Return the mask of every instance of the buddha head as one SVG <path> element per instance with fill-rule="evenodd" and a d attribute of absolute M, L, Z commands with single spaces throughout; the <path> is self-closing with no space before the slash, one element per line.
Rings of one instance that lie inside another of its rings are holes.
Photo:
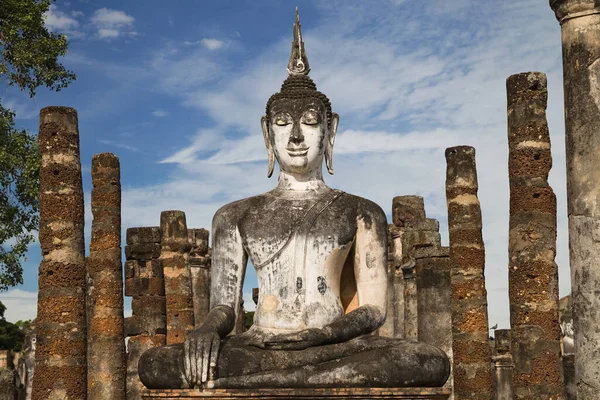
<path fill-rule="evenodd" d="M 296 21 L 294 25 L 294 40 L 292 44 L 292 51 L 287 68 L 289 75 L 281 87 L 281 91 L 271 96 L 266 107 L 266 115 L 262 117 L 261 124 L 268 155 L 268 177 L 272 175 L 276 158 L 282 171 L 299 176 L 311 174 L 316 171 L 320 172 L 324 157 L 329 174 L 333 174 L 332 155 L 333 147 L 339 119 L 338 115 L 332 112 L 330 103 L 327 97 L 317 90 L 316 86 L 308 74 L 310 70 L 301 36 L 298 12 L 296 8 Z"/>

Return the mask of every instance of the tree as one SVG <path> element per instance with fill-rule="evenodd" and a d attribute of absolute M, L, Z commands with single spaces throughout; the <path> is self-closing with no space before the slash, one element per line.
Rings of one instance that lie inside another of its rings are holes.
<path fill-rule="evenodd" d="M 39 211 L 38 197 L 40 161 L 36 137 L 25 130 L 16 130 L 14 122 L 15 114 L 2 106 L 0 98 L 0 291 L 22 283 L 22 269 L 21 262 L 25 256 L 28 244 L 34 240 L 33 232 L 38 229 Z M 0 0 L 0 84 L 18 87 L 33 97 L 38 87 L 44 86 L 52 90 L 59 91 L 75 79 L 75 75 L 59 62 L 59 57 L 66 55 L 68 44 L 66 36 L 48 31 L 44 24 L 44 16 L 48 11 L 52 0 Z"/>

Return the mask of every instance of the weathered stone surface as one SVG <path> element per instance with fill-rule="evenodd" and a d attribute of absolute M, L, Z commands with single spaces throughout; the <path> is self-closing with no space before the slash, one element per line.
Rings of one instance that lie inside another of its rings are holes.
<path fill-rule="evenodd" d="M 450 398 L 448 389 L 430 388 L 406 388 L 402 389 L 384 388 L 323 388 L 321 389 L 252 389 L 248 390 L 238 389 L 187 390 L 147 390 L 143 396 L 143 400 L 164 399 L 191 400 L 195 399 L 228 400 L 251 399 L 285 399 L 314 400 L 326 398 L 337 399 L 396 399 L 417 400 L 421 399 L 444 400 Z"/>
<path fill-rule="evenodd" d="M 91 205 L 93 217 L 90 250 L 87 261 L 88 279 L 88 297 L 87 301 L 88 313 L 88 386 L 87 390 L 89 399 L 108 400 L 125 400 L 125 384 L 126 370 L 123 303 L 123 290 L 121 252 L 121 192 L 119 159 L 112 153 L 95 154 L 92 159 L 92 184 Z"/>
<path fill-rule="evenodd" d="M 25 337 L 22 352 L 22 354 L 16 363 L 17 369 L 17 374 L 18 400 L 31 400 L 32 396 L 32 390 L 33 378 L 35 370 L 35 351 L 36 347 L 35 324 L 35 319 L 25 332 Z"/>
<path fill-rule="evenodd" d="M 566 400 L 577 400 L 577 387 L 575 379 L 575 355 L 573 354 L 563 355 L 563 369 L 564 383 L 566 391 Z"/>
<path fill-rule="evenodd" d="M 188 254 L 192 246 L 188 239 L 188 231 L 186 223 L 185 213 L 181 211 L 162 211 L 161 216 L 161 229 L 162 235 L 160 259 L 163 269 L 165 288 L 167 332 L 167 344 L 182 343 L 185 339 L 186 332 L 193 330 L 194 326 L 194 312 L 191 271 L 188 262 Z"/>
<path fill-rule="evenodd" d="M 86 277 L 84 251 L 84 210 L 79 145 L 77 110 L 66 107 L 46 107 L 40 111 L 40 127 L 38 139 L 41 156 L 40 185 L 40 242 L 43 258 L 39 271 L 38 314 L 36 322 L 37 346 L 35 354 L 36 365 L 32 396 L 33 400 L 59 399 L 72 400 L 86 398 L 87 379 L 86 352 L 87 348 L 86 303 Z"/>
<path fill-rule="evenodd" d="M 139 243 L 125 246 L 125 254 L 127 259 L 143 260 L 147 260 L 157 258 L 160 256 L 161 249 L 161 245 L 158 243 Z"/>
<path fill-rule="evenodd" d="M 600 4 L 594 0 L 551 0 L 550 4 L 561 24 L 563 57 L 567 175 L 567 197 L 569 220 L 569 241 L 575 335 L 575 371 L 579 398 L 600 400 L 600 323 L 600 297 L 597 292 L 600 282 L 600 196 L 598 190 L 600 178 L 600 136 L 597 131 L 600 124 Z"/>
<path fill-rule="evenodd" d="M 128 228 L 126 234 L 127 240 L 126 244 L 131 245 L 153 243 L 161 243 L 161 232 L 160 227 L 135 227 L 133 228 Z"/>
<path fill-rule="evenodd" d="M 380 336 L 396 338 L 403 338 L 405 334 L 405 312 L 404 289 L 404 278 L 401 267 L 403 246 L 402 243 L 402 229 L 390 224 L 388 227 L 388 252 L 387 273 L 388 277 L 387 310 L 386 320 L 378 332 Z"/>
<path fill-rule="evenodd" d="M 208 314 L 210 303 L 210 267 L 211 261 L 209 253 L 209 232 L 205 229 L 188 229 L 188 238 L 192 246 L 189 256 L 188 263 L 190 268 L 194 311 L 194 326 L 199 328 Z"/>
<path fill-rule="evenodd" d="M 125 335 L 129 338 L 127 350 L 126 400 L 141 400 L 141 391 L 145 388 L 138 377 L 138 361 L 143 352 L 155 346 L 162 346 L 166 344 L 166 302 L 164 294 L 165 288 L 162 264 L 159 259 L 160 252 L 150 251 L 152 252 L 132 252 L 129 256 L 140 256 L 141 260 L 133 258 L 126 261 L 125 266 L 125 294 L 132 297 L 132 316 L 125 319 Z M 160 227 L 140 227 L 127 229 L 127 241 L 132 247 L 136 247 L 149 245 L 153 248 L 158 247 L 160 250 L 161 232 Z"/>
<path fill-rule="evenodd" d="M 412 221 L 417 220 L 422 221 L 426 219 L 423 196 L 399 196 L 394 198 L 393 197 L 392 210 L 392 220 L 393 224 L 399 227 L 403 227 L 414 222 Z"/>
<path fill-rule="evenodd" d="M 558 293 L 558 268 L 554 260 L 556 252 L 556 198 L 547 181 L 552 162 L 549 133 L 546 119 L 547 93 L 547 81 L 544 73 L 528 72 L 510 76 L 507 80 L 510 205 L 509 232 L 509 292 L 512 335 L 512 356 L 514 364 L 514 399 L 562 399 L 565 395 L 562 379 Z"/>
<path fill-rule="evenodd" d="M 450 246 L 450 258 L 452 297 L 453 370 L 455 399 L 491 399 L 493 391 L 493 380 L 490 366 L 491 354 L 488 342 L 488 323 L 487 302 L 484 273 L 485 263 L 483 240 L 482 236 L 480 203 L 477 197 L 478 186 L 475 159 L 475 149 L 468 146 L 459 146 L 446 149 L 447 170 L 446 189 Z"/>
<path fill-rule="evenodd" d="M 453 358 L 452 347 L 452 319 L 450 274 L 449 249 L 445 247 L 440 249 L 440 253 L 445 253 L 445 256 L 416 259 L 416 276 L 418 315 L 418 341 L 433 345 L 443 350 L 448 356 L 451 362 Z M 453 377 L 452 372 L 445 387 L 451 390 Z"/>
<path fill-rule="evenodd" d="M 494 342 L 495 346 L 495 353 L 492 358 L 494 364 L 495 376 L 495 400 L 513 400 L 513 374 L 514 366 L 511 353 L 511 331 L 506 329 L 495 330 L 495 338 Z"/>
<path fill-rule="evenodd" d="M 404 338 L 410 340 L 418 340 L 418 307 L 417 288 L 415 265 L 416 265 L 413 259 L 413 262 L 403 265 L 401 268 L 404 279 L 404 291 L 403 295 L 404 299 Z"/>

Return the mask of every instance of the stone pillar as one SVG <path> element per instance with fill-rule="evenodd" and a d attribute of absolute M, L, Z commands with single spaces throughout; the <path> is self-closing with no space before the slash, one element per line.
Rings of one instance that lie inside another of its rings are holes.
<path fill-rule="evenodd" d="M 488 326 L 487 295 L 484 276 L 485 258 L 480 204 L 477 195 L 478 187 L 475 160 L 475 148 L 467 146 L 459 146 L 446 149 L 447 170 L 446 189 L 450 246 L 451 283 L 452 289 L 452 324 L 454 391 L 455 399 L 491 399 L 493 387 L 491 368 L 491 353 L 488 341 Z"/>
<path fill-rule="evenodd" d="M 188 234 L 185 213 L 181 211 L 162 211 L 161 216 L 161 227 L 162 237 L 160 259 L 163 269 L 165 286 L 166 306 L 167 338 L 167 344 L 183 343 L 187 332 L 194 329 L 194 310 L 192 288 L 191 273 L 188 261 L 188 254 L 191 249 L 191 245 L 188 240 Z"/>
<path fill-rule="evenodd" d="M 433 345 L 445 351 L 452 363 L 453 358 L 452 349 L 452 319 L 450 273 L 449 248 L 440 246 L 431 250 L 431 257 L 416 259 L 417 294 L 418 312 L 418 341 Z M 444 387 L 452 390 L 453 372 Z"/>
<path fill-rule="evenodd" d="M 547 180 L 552 163 L 549 132 L 546 119 L 547 93 L 547 81 L 544 73 L 528 72 L 510 76 L 507 80 L 510 203 L 509 232 L 509 291 L 514 371 L 514 399 L 554 399 L 564 398 L 560 345 L 558 268 L 555 262 L 556 248 L 556 197 Z"/>
<path fill-rule="evenodd" d="M 417 291 L 415 267 L 415 259 L 410 259 L 407 264 L 402 265 L 401 268 L 404 279 L 404 329 L 404 338 L 410 340 L 418 340 L 418 314 Z"/>
<path fill-rule="evenodd" d="M 495 400 L 513 400 L 513 373 L 514 367 L 513 362 L 513 358 L 511 354 L 511 331 L 507 329 L 501 330 L 495 330 L 495 354 L 492 358 L 495 369 Z"/>
<path fill-rule="evenodd" d="M 123 298 L 123 287 L 121 253 L 121 192 L 119 159 L 112 153 L 103 153 L 92 156 L 92 184 L 91 205 L 93 217 L 89 257 L 86 262 L 88 278 L 88 398 L 96 400 L 125 400 L 125 379 L 126 375 Z"/>
<path fill-rule="evenodd" d="M 39 238 L 43 259 L 39 267 L 38 296 L 38 312 L 36 321 L 37 349 L 35 356 L 36 363 L 32 396 L 33 400 L 59 399 L 70 400 L 87 398 L 87 374 L 86 277 L 84 251 L 84 207 L 79 146 L 77 110 L 66 107 L 46 107 L 40 111 L 39 147 L 41 155 L 40 186 L 40 221 Z"/>
<path fill-rule="evenodd" d="M 125 334 L 129 339 L 127 346 L 127 362 L 126 395 L 127 400 L 141 400 L 141 391 L 145 388 L 138 377 L 138 361 L 143 352 L 153 347 L 166 345 L 166 302 L 164 294 L 165 289 L 162 266 L 159 259 L 161 246 L 161 232 L 159 227 L 141 227 L 127 229 L 126 238 L 127 245 L 125 251 L 127 260 L 125 264 L 125 296 L 132 296 L 132 316 L 125 319 Z"/>
<path fill-rule="evenodd" d="M 565 107 L 567 178 L 567 200 L 568 204 L 570 261 L 575 333 L 575 370 L 579 399 L 600 399 L 600 313 L 600 296 L 597 291 L 600 284 L 600 198 L 598 190 L 600 179 L 600 136 L 597 131 L 600 124 L 600 4 L 595 0 L 551 0 L 550 4 L 561 24 L 562 38 Z"/>
<path fill-rule="evenodd" d="M 567 354 L 563 356 L 563 372 L 564 382 L 566 393 L 566 400 L 577 400 L 577 388 L 575 380 L 575 358 L 574 354 Z"/>
<path fill-rule="evenodd" d="M 387 312 L 386 320 L 383 326 L 379 328 L 378 332 L 380 336 L 396 338 L 404 338 L 404 332 L 405 307 L 404 296 L 404 278 L 400 266 L 402 258 L 402 231 L 394 225 L 388 225 L 388 275 Z"/>
<path fill-rule="evenodd" d="M 191 275 L 194 311 L 195 327 L 199 327 L 201 325 L 208 314 L 210 305 L 210 271 L 211 259 L 209 253 L 209 232 L 205 229 L 188 229 L 188 238 L 192 246 L 189 257 L 189 264 Z"/>

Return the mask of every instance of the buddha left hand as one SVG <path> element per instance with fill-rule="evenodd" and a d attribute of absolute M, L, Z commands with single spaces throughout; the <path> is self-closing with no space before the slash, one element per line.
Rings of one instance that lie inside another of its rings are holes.
<path fill-rule="evenodd" d="M 279 335 L 272 337 L 269 341 L 265 342 L 263 347 L 267 349 L 278 350 L 302 350 L 310 347 L 322 345 L 330 342 L 332 336 L 329 327 L 322 328 L 324 329 L 314 328 L 308 329 L 297 332 Z"/>

